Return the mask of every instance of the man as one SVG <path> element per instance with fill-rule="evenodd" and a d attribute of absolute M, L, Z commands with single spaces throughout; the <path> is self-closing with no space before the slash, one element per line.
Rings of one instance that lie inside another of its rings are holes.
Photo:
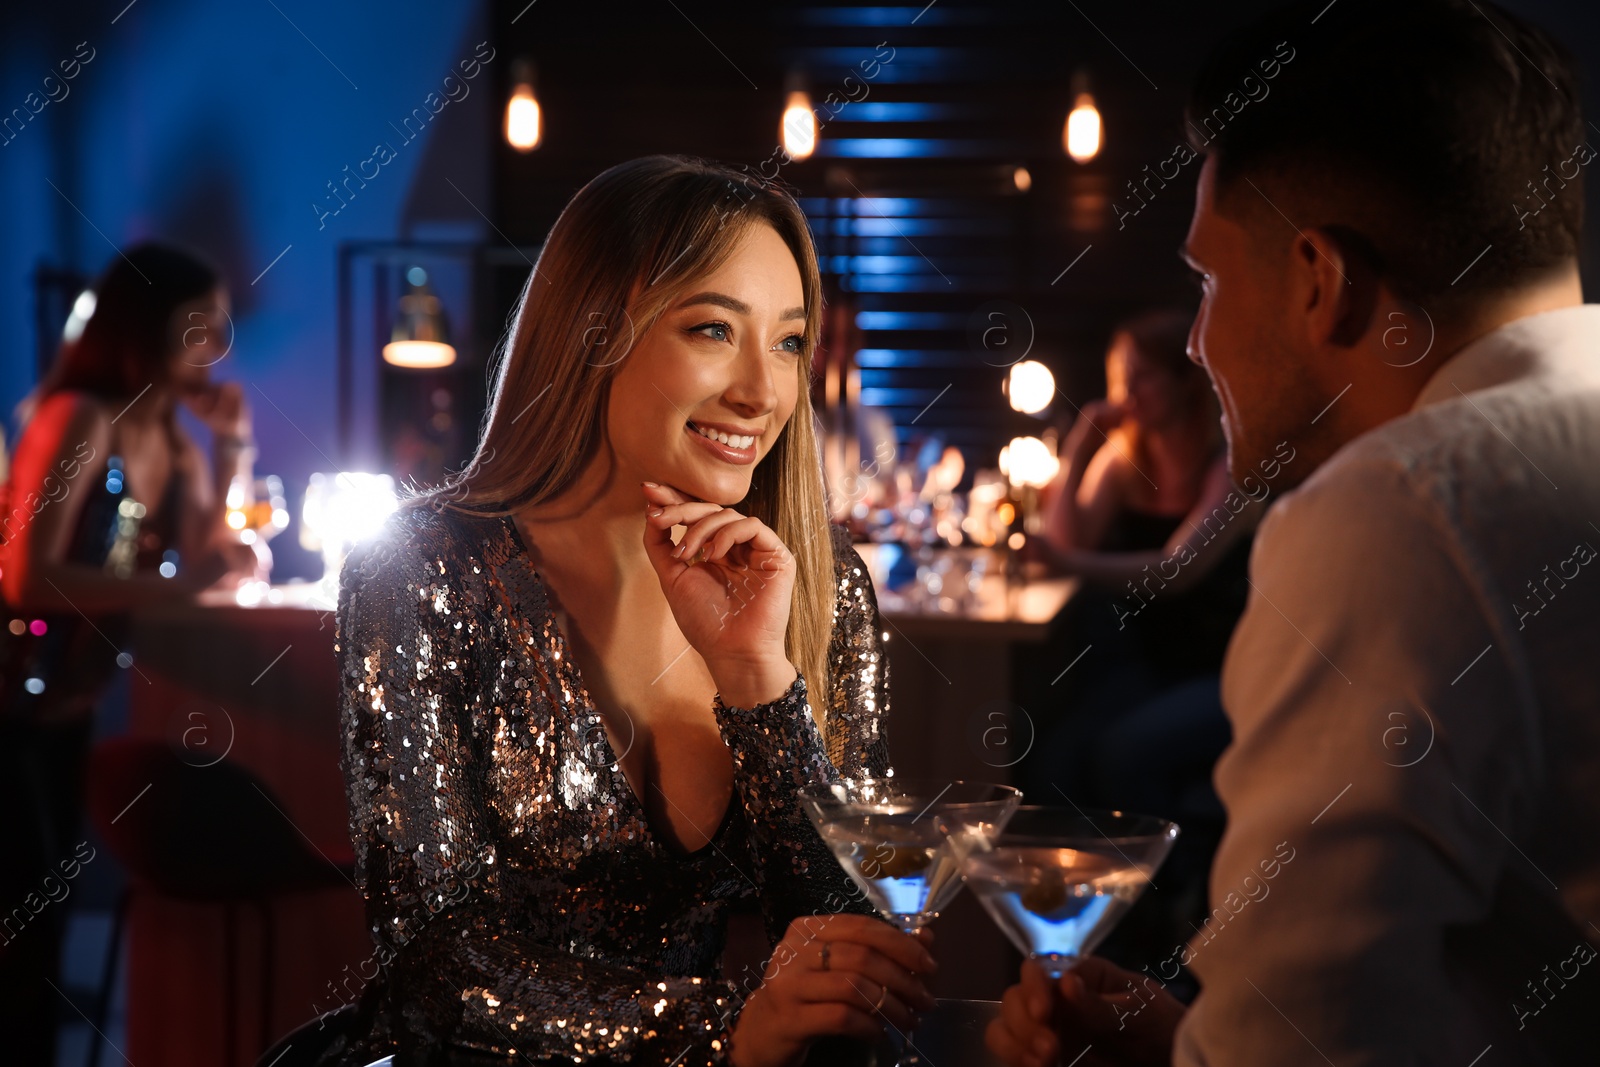
<path fill-rule="evenodd" d="M 1457 1065 L 1594 1063 L 1600 1000 L 1600 419 L 1600 306 L 1582 304 L 1577 265 L 1585 169 L 1600 137 L 1580 116 L 1576 81 L 1562 50 L 1543 32 L 1481 0 L 1313 0 L 1271 14 L 1219 48 L 1202 71 L 1186 117 L 1194 149 L 1205 154 L 1185 253 L 1205 293 L 1189 352 L 1208 369 L 1223 407 L 1234 481 L 1273 465 L 1281 495 L 1261 524 L 1251 558 L 1252 596 L 1227 652 L 1222 693 L 1235 735 L 1214 776 L 1230 820 L 1211 875 L 1211 917 L 1173 956 L 1134 975 L 1092 958 L 1055 985 L 1029 964 L 988 1032 L 989 1046 L 1009 1064 Z M 1161 986 L 1188 965 L 1203 989 L 1187 1012 Z"/>

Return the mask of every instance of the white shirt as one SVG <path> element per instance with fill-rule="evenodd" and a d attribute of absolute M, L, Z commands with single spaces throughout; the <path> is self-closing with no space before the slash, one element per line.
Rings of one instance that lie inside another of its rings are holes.
<path fill-rule="evenodd" d="M 1211 875 L 1212 919 L 1154 975 L 1167 979 L 1186 951 L 1203 990 L 1179 1029 L 1174 1062 L 1183 1067 L 1282 1067 L 1289 1064 L 1489 1066 L 1598 1061 L 1599 1023 L 1575 1046 L 1560 1017 L 1575 1010 L 1600 1020 L 1600 966 L 1583 937 L 1600 945 L 1600 408 L 1600 304 L 1525 316 L 1465 346 L 1432 375 L 1409 413 L 1351 440 L 1265 515 L 1251 552 L 1252 595 L 1227 651 L 1221 692 L 1235 735 L 1214 776 L 1230 820 Z"/>

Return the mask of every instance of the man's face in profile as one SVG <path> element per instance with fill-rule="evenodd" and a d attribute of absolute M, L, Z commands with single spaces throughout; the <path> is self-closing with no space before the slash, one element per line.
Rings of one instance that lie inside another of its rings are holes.
<path fill-rule="evenodd" d="M 1189 357 L 1206 368 L 1220 403 L 1229 452 L 1230 475 L 1237 485 L 1268 463 L 1282 443 L 1296 448 L 1325 402 L 1307 371 L 1310 358 L 1304 328 L 1294 313 L 1290 255 L 1295 229 L 1263 198 L 1258 210 L 1233 211 L 1234 218 L 1217 212 L 1214 158 L 1207 157 L 1199 174 L 1194 215 L 1182 254 L 1201 281 L 1202 299 L 1188 342 Z M 1290 463 L 1273 483 L 1280 491 L 1298 483 L 1311 472 Z M 1229 192 L 1234 198 L 1263 196 L 1241 176 Z"/>

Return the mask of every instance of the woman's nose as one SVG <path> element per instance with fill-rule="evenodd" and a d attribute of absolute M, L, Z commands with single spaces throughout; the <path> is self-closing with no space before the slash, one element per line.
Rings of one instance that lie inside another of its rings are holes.
<path fill-rule="evenodd" d="M 763 414 L 775 407 L 777 396 L 774 361 L 771 355 L 758 347 L 752 346 L 741 352 L 735 366 L 734 375 L 723 395 L 726 400 L 751 415 Z"/>

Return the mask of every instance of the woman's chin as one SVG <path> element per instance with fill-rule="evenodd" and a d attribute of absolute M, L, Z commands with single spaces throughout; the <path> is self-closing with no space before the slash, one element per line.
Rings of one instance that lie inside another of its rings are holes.
<path fill-rule="evenodd" d="M 682 472 L 676 479 L 669 475 L 660 480 L 699 501 L 714 503 L 724 507 L 734 506 L 747 496 L 750 488 L 750 478 L 734 474 L 722 477 L 709 477 L 699 472 Z"/>

